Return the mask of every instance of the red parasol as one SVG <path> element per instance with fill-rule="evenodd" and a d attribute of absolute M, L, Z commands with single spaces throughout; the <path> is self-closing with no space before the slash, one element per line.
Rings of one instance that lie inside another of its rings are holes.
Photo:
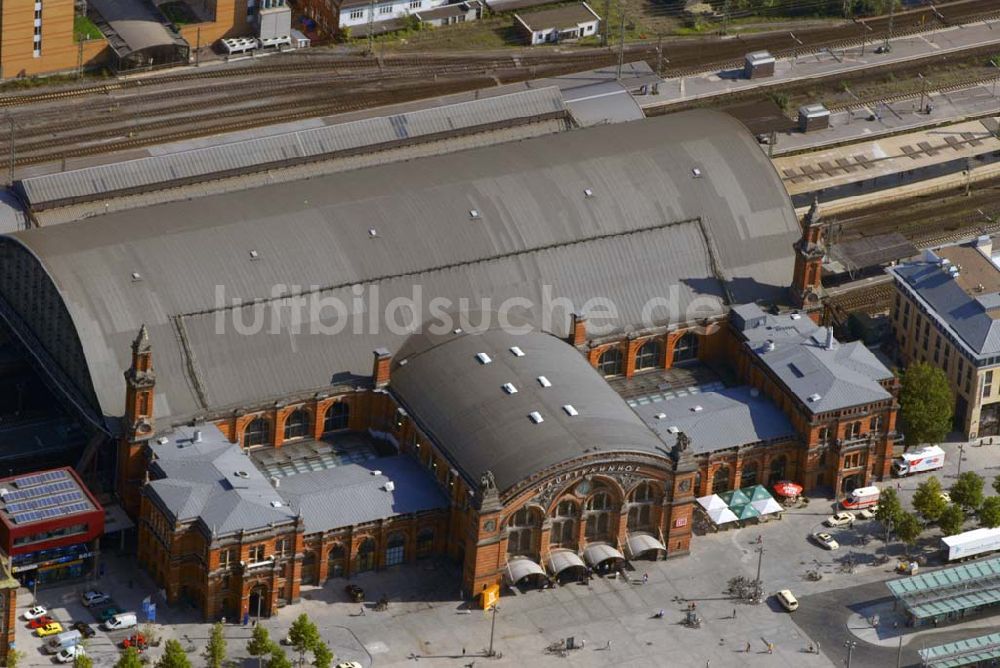
<path fill-rule="evenodd" d="M 779 495 L 785 497 L 796 497 L 803 491 L 803 487 L 793 482 L 785 480 L 777 482 L 773 487 L 774 491 Z"/>

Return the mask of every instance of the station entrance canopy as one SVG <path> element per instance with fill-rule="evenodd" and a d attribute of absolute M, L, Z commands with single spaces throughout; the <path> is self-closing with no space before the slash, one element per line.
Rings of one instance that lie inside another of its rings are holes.
<path fill-rule="evenodd" d="M 1000 604 L 1000 557 L 935 571 L 888 582 L 887 586 L 898 602 L 902 604 L 915 623 L 933 619 L 959 618 L 974 611 Z"/>

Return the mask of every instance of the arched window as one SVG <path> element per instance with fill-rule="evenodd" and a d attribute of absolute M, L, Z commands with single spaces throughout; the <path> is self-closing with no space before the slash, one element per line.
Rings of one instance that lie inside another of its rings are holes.
<path fill-rule="evenodd" d="M 371 537 L 366 537 L 359 545 L 357 557 L 357 572 L 363 572 L 373 569 L 375 565 L 375 555 L 376 547 L 375 540 Z"/>
<path fill-rule="evenodd" d="M 309 429 L 309 417 L 307 412 L 302 409 L 297 409 L 288 416 L 285 423 L 284 432 L 284 438 L 287 440 L 305 437 L 308 433 Z"/>
<path fill-rule="evenodd" d="M 430 556 L 433 551 L 435 533 L 433 528 L 425 527 L 418 532 L 416 542 L 416 548 L 417 558 L 422 558 Z"/>
<path fill-rule="evenodd" d="M 531 509 L 523 508 L 513 514 L 508 522 L 508 556 L 528 556 L 532 555 L 535 543 L 535 536 L 537 532 L 539 522 L 535 512 Z"/>
<path fill-rule="evenodd" d="M 751 462 L 744 465 L 741 471 L 741 476 L 740 487 L 747 487 L 757 484 L 758 480 L 758 474 L 759 468 L 757 462 Z"/>
<path fill-rule="evenodd" d="M 599 359 L 598 368 L 601 374 L 607 376 L 620 375 L 623 371 L 623 356 L 620 347 L 612 347 L 603 352 Z"/>
<path fill-rule="evenodd" d="M 630 500 L 634 503 L 649 502 L 654 500 L 656 495 L 655 490 L 649 483 L 641 483 L 632 491 Z"/>
<path fill-rule="evenodd" d="M 730 469 L 726 466 L 720 466 L 715 472 L 712 478 L 712 486 L 711 493 L 716 494 L 730 490 Z"/>
<path fill-rule="evenodd" d="M 590 497 L 587 502 L 587 511 L 601 511 L 610 509 L 611 505 L 611 500 L 609 494 L 602 492 L 598 492 Z"/>
<path fill-rule="evenodd" d="M 270 426 L 267 420 L 262 417 L 257 417 L 249 422 L 244 429 L 243 444 L 244 448 L 266 445 L 271 442 L 270 431 Z"/>
<path fill-rule="evenodd" d="M 770 462 L 770 474 L 768 482 L 772 484 L 786 478 L 786 465 L 787 459 L 783 454 Z"/>
<path fill-rule="evenodd" d="M 340 430 L 347 429 L 349 424 L 350 408 L 346 402 L 338 402 L 331 405 L 326 412 L 324 420 L 324 433 Z"/>
<path fill-rule="evenodd" d="M 612 516 L 614 512 L 610 495 L 605 492 L 597 492 L 588 499 L 586 505 L 587 513 L 586 534 L 587 540 L 609 540 L 612 534 Z"/>
<path fill-rule="evenodd" d="M 697 335 L 687 332 L 675 343 L 673 351 L 672 363 L 675 364 L 697 359 L 698 353 L 698 340 Z"/>
<path fill-rule="evenodd" d="M 328 551 L 327 560 L 327 578 L 343 577 L 345 569 L 346 551 L 342 544 L 336 544 Z"/>
<path fill-rule="evenodd" d="M 659 339 L 650 339 L 643 344 L 638 350 L 636 354 L 635 366 L 636 370 L 640 370 L 656 368 L 660 367 L 662 363 L 662 345 Z"/>
<path fill-rule="evenodd" d="M 560 547 L 575 548 L 577 544 L 577 519 L 579 512 L 578 506 L 574 501 L 564 500 L 557 505 L 552 519 L 550 533 L 550 547 Z"/>
<path fill-rule="evenodd" d="M 405 535 L 401 532 L 395 532 L 389 536 L 386 547 L 385 566 L 393 566 L 403 563 L 405 556 Z"/>
<path fill-rule="evenodd" d="M 627 527 L 630 532 L 635 531 L 650 530 L 652 527 L 652 503 L 636 504 L 629 508 L 627 523 Z"/>

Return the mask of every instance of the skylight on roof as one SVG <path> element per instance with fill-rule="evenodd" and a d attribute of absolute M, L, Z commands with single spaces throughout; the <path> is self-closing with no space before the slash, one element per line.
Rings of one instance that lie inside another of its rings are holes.
<path fill-rule="evenodd" d="M 502 388 L 508 395 L 512 395 L 518 392 L 517 388 L 513 384 L 508 382 L 503 384 Z"/>
<path fill-rule="evenodd" d="M 537 377 L 537 380 L 540 386 L 547 388 L 552 386 L 552 384 L 546 376 L 542 375 Z"/>
<path fill-rule="evenodd" d="M 517 346 L 513 346 L 509 348 L 509 349 L 512 354 L 517 357 L 522 357 L 526 355 L 521 348 Z"/>
<path fill-rule="evenodd" d="M 492 361 L 492 359 L 487 353 L 481 352 L 475 355 L 476 359 L 483 365 L 490 364 Z"/>
<path fill-rule="evenodd" d="M 536 424 L 539 424 L 545 421 L 541 414 L 537 411 L 532 411 L 528 416 L 531 421 Z"/>
<path fill-rule="evenodd" d="M 821 399 L 821 395 L 816 393 L 809 395 L 808 400 L 811 402 L 817 402 Z"/>
<path fill-rule="evenodd" d="M 567 415 L 572 416 L 578 416 L 578 411 L 574 406 L 570 404 L 562 405 L 562 408 Z"/>

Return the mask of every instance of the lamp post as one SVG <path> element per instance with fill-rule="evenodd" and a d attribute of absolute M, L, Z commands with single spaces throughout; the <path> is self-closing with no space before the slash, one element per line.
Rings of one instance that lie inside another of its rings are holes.
<path fill-rule="evenodd" d="M 489 647 L 487 652 L 487 656 L 491 657 L 495 656 L 494 643 L 495 631 L 496 615 L 499 608 L 494 604 L 492 608 L 491 630 Z"/>
<path fill-rule="evenodd" d="M 965 444 L 963 442 L 959 447 L 958 467 L 956 477 L 957 478 L 961 476 L 962 463 L 964 459 L 964 448 Z"/>
<path fill-rule="evenodd" d="M 756 578 L 755 580 L 754 603 L 760 603 L 762 598 L 762 588 L 761 577 L 762 559 L 765 549 L 761 546 L 757 548 L 758 556 L 758 561 Z"/>
<path fill-rule="evenodd" d="M 847 668 L 851 668 L 853 653 L 853 651 L 857 644 L 857 641 L 849 640 L 844 642 L 844 646 L 848 649 Z"/>

